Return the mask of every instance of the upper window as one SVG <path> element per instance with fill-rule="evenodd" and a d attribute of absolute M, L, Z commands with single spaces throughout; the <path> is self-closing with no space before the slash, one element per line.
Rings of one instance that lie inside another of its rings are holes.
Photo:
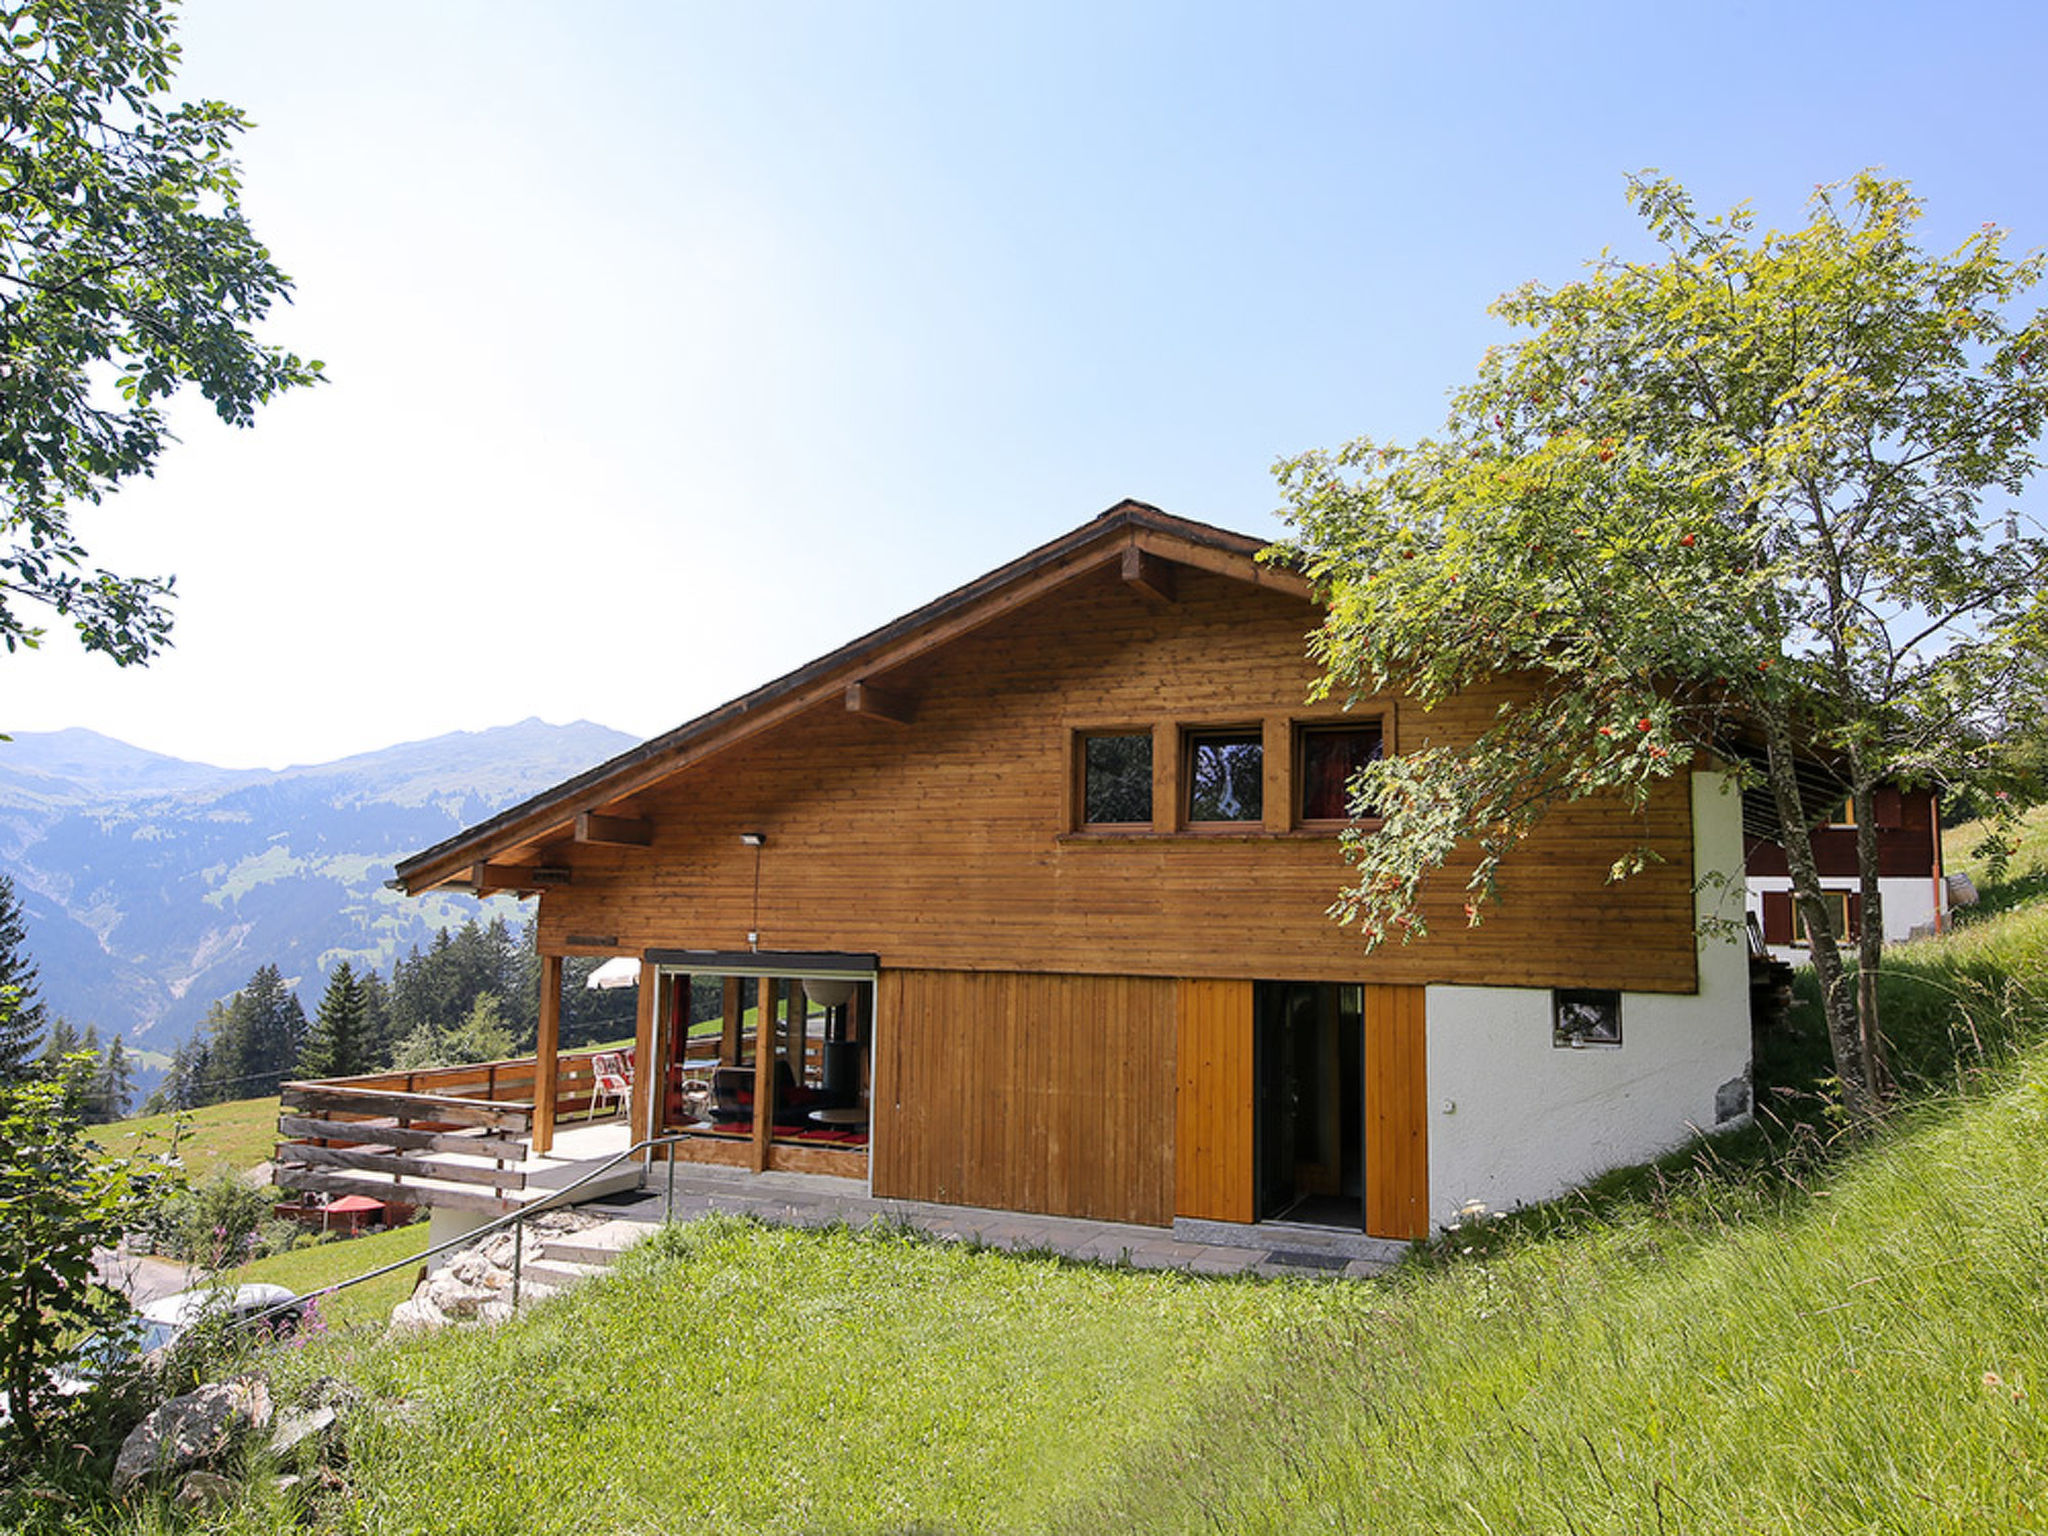
<path fill-rule="evenodd" d="M 1263 738 L 1258 730 L 1191 731 L 1188 736 L 1188 820 L 1190 824 L 1258 822 L 1263 816 Z"/>
<path fill-rule="evenodd" d="M 1088 735 L 1081 738 L 1082 822 L 1086 825 L 1149 825 L 1152 819 L 1152 735 L 1148 732 L 1141 733 Z"/>
<path fill-rule="evenodd" d="M 1298 785 L 1299 820 L 1306 822 L 1352 820 L 1349 785 L 1360 769 L 1384 756 L 1384 737 L 1380 722 L 1301 727 Z"/>

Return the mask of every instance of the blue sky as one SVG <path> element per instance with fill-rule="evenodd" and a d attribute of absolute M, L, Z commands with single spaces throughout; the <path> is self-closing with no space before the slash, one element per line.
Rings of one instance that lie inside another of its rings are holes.
<path fill-rule="evenodd" d="M 1652 165 L 1681 178 L 1710 210 L 1749 199 L 1768 223 L 1795 223 L 1811 186 L 1881 164 L 1928 200 L 1927 242 L 1945 246 L 1994 219 L 2023 251 L 2048 244 L 2047 152 L 2035 109 L 2048 9 L 2025 5 L 1419 6 L 584 4 L 187 0 L 180 93 L 229 99 L 257 120 L 242 152 L 248 211 L 299 289 L 269 334 L 329 363 L 331 384 L 272 405 L 249 433 L 189 413 L 156 478 L 79 517 L 90 550 L 112 566 L 179 575 L 177 648 L 146 670 L 119 671 L 60 638 L 6 666 L 5 730 L 85 725 L 159 751 L 223 764 L 281 766 L 534 715 L 658 733 L 1132 497 L 1252 533 L 1276 532 L 1273 460 L 1361 433 L 1397 440 L 1429 431 L 1498 328 L 1485 305 L 1523 280 L 1563 281 L 1603 249 L 1642 250 L 1623 177 Z"/>

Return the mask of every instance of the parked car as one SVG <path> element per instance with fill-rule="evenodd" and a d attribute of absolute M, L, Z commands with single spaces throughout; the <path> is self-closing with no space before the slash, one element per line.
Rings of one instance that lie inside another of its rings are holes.
<path fill-rule="evenodd" d="M 286 1287 L 269 1283 L 251 1283 L 232 1288 L 204 1286 L 152 1300 L 130 1317 L 87 1340 L 68 1370 L 50 1375 L 50 1390 L 57 1396 L 75 1396 L 88 1390 L 100 1377 L 116 1367 L 133 1360 L 149 1361 L 202 1321 L 222 1317 L 229 1332 L 250 1331 L 260 1337 L 278 1337 L 294 1332 L 305 1316 L 306 1303 Z M 11 1421 L 11 1404 L 7 1394 L 0 1391 L 0 1427 Z"/>

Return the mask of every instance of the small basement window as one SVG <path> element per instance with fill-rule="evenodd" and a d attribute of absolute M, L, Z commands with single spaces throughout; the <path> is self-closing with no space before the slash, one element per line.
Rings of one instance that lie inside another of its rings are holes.
<path fill-rule="evenodd" d="M 1622 1043 L 1621 1003 L 1619 991 L 1599 989 L 1559 989 L 1553 991 L 1553 1045 L 1558 1048 L 1619 1047 Z"/>
<path fill-rule="evenodd" d="M 1188 785 L 1187 819 L 1190 824 L 1259 822 L 1263 815 L 1263 738 L 1260 730 L 1192 731 L 1187 736 Z"/>
<path fill-rule="evenodd" d="M 1299 736 L 1299 819 L 1303 822 L 1337 822 L 1354 820 L 1350 807 L 1349 784 L 1361 768 L 1384 756 L 1384 734 L 1380 722 L 1301 726 Z"/>
<path fill-rule="evenodd" d="M 1149 732 L 1088 734 L 1081 738 L 1080 764 L 1081 788 L 1081 820 L 1084 825 L 1149 826 L 1152 820 L 1152 736 Z"/>

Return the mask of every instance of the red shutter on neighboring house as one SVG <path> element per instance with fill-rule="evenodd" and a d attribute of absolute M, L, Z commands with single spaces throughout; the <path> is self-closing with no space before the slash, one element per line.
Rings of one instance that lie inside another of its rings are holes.
<path fill-rule="evenodd" d="M 1898 829 L 1904 826 L 1903 801 L 1902 793 L 1898 788 L 1890 786 L 1879 786 L 1873 790 L 1873 818 L 1879 829 Z"/>
<path fill-rule="evenodd" d="M 1845 942 L 1853 943 L 1860 940 L 1861 931 L 1862 903 L 1860 895 L 1851 893 L 1847 898 L 1847 932 L 1842 936 Z"/>
<path fill-rule="evenodd" d="M 1790 892 L 1764 892 L 1762 896 L 1763 920 L 1765 943 L 1772 945 L 1789 945 L 1793 943 L 1793 902 Z"/>

